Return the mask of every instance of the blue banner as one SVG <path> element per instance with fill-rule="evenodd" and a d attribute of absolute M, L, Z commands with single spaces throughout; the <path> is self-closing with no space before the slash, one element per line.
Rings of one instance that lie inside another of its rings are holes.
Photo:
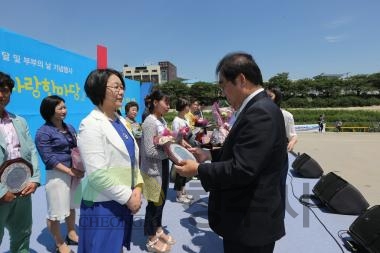
<path fill-rule="evenodd" d="M 295 125 L 295 129 L 297 133 L 300 132 L 318 132 L 319 130 L 319 125 L 317 124 L 305 124 L 303 125 Z"/>
<path fill-rule="evenodd" d="M 68 116 L 66 120 L 76 128 L 78 127 L 80 121 L 93 107 L 91 103 L 86 97 L 83 89 L 83 85 L 88 73 L 96 67 L 96 61 L 47 44 L 6 30 L 0 29 L 0 70 L 11 75 L 15 82 L 15 86 L 12 93 L 11 101 L 7 108 L 11 112 L 18 114 L 26 118 L 29 122 L 32 134 L 34 134 L 36 130 L 43 122 L 39 112 L 39 107 L 42 99 L 49 95 L 55 94 L 64 98 L 68 109 Z"/>
<path fill-rule="evenodd" d="M 44 122 L 39 112 L 40 103 L 44 97 L 55 94 L 64 98 L 68 109 L 68 114 L 65 122 L 72 124 L 77 129 L 80 122 L 94 107 L 86 97 L 83 87 L 86 78 L 89 72 L 96 68 L 96 61 L 47 44 L 0 28 L 0 71 L 4 72 L 10 75 L 15 82 L 15 86 L 12 93 L 10 103 L 6 109 L 25 118 L 28 122 L 33 139 L 36 131 Z M 45 181 L 44 173 L 41 182 Z M 44 167 L 40 161 L 42 172 Z"/>
<path fill-rule="evenodd" d="M 141 120 L 141 115 L 142 115 L 140 99 L 140 82 L 138 81 L 133 80 L 125 78 L 124 80 L 125 82 L 126 87 L 125 91 L 124 96 L 123 108 L 121 108 L 121 111 L 124 117 L 126 116 L 125 111 L 125 104 L 131 101 L 135 101 L 139 106 L 139 111 L 136 117 L 136 119 L 139 123 Z"/>
<path fill-rule="evenodd" d="M 74 128 L 78 129 L 80 122 L 95 107 L 86 96 L 84 90 L 84 85 L 86 78 L 90 72 L 96 68 L 96 60 L 85 57 L 12 32 L 0 28 L 0 71 L 4 72 L 10 75 L 15 82 L 15 86 L 11 96 L 11 101 L 6 109 L 27 119 L 33 139 L 37 130 L 44 122 L 39 111 L 40 103 L 44 97 L 55 94 L 61 96 L 65 101 L 68 112 L 65 122 L 74 126 Z M 126 89 L 123 105 L 130 101 L 135 101 L 141 104 L 140 82 L 126 79 Z M 141 116 L 144 106 L 140 109 L 137 120 L 141 122 Z M 42 172 L 42 182 L 45 183 L 45 176 Z M 43 173 L 44 166 L 40 160 L 41 169 Z M 124 113 L 124 107 L 120 109 Z"/>

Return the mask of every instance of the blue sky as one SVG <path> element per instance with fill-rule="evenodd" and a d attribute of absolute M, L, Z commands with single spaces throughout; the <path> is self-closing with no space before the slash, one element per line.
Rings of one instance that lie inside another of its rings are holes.
<path fill-rule="evenodd" d="M 214 72 L 216 64 L 226 53 L 234 51 L 245 51 L 251 53 L 259 64 L 265 80 L 281 72 L 288 72 L 291 79 L 311 78 L 321 73 L 332 74 L 340 73 L 365 74 L 380 72 L 380 0 L 321 0 L 317 1 L 299 0 L 156 0 L 60 0 L 13 0 L 1 2 L 0 27 L 10 30 L 91 58 L 96 58 L 96 45 L 101 44 L 108 48 L 108 66 L 120 70 L 124 64 L 136 66 L 168 60 L 177 66 L 178 75 L 185 78 L 212 82 L 216 80 Z"/>

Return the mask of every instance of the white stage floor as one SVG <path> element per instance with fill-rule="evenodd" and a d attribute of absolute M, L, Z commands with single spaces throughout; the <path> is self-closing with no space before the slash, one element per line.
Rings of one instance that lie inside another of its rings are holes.
<path fill-rule="evenodd" d="M 318 180 L 293 177 L 290 172 L 287 179 L 287 210 L 285 219 L 286 225 L 286 236 L 276 243 L 275 253 L 299 252 L 303 253 L 338 252 L 349 252 L 343 245 L 343 241 L 338 235 L 341 230 L 347 230 L 357 216 L 333 214 L 313 207 L 314 214 L 307 208 L 300 204 L 297 199 L 301 194 L 309 194 Z M 222 239 L 209 229 L 207 218 L 207 210 L 208 194 L 204 192 L 199 181 L 193 180 L 187 184 L 188 193 L 195 196 L 195 200 L 190 206 L 175 202 L 175 192 L 171 183 L 168 195 L 168 199 L 164 209 L 163 222 L 167 231 L 174 236 L 177 242 L 172 248 L 173 253 L 214 253 L 223 252 Z M 46 212 L 46 204 L 44 187 L 40 187 L 33 196 L 33 232 L 31 238 L 31 253 L 54 252 L 55 248 L 53 240 L 47 230 L 45 218 Z M 143 234 L 143 225 L 145 210 L 145 202 L 139 213 L 134 216 L 134 225 L 131 248 L 131 252 L 146 252 L 145 244 L 146 240 Z M 0 252 L 9 252 L 9 237 L 6 230 L 1 247 Z M 290 155 L 288 164 L 292 164 L 294 157 Z M 65 234 L 65 227 L 63 223 L 61 226 L 63 234 Z M 76 252 L 76 246 L 70 246 Z M 349 236 L 343 233 L 343 237 Z M 77 220 L 79 215 L 78 209 Z"/>

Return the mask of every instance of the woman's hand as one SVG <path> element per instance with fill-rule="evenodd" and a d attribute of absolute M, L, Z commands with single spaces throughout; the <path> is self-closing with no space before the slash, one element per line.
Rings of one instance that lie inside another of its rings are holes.
<path fill-rule="evenodd" d="M 74 168 L 69 168 L 68 174 L 73 177 L 83 178 L 84 176 L 84 171 L 78 170 Z"/>
<path fill-rule="evenodd" d="M 130 209 L 132 214 L 136 214 L 140 209 L 142 204 L 141 195 L 141 189 L 137 188 L 135 188 L 132 192 L 132 194 L 130 198 L 126 204 L 129 209 Z"/>
<path fill-rule="evenodd" d="M 288 152 L 292 151 L 294 147 L 297 142 L 297 136 L 293 136 L 290 140 L 287 146 L 287 148 Z"/>
<path fill-rule="evenodd" d="M 183 139 L 181 139 L 179 144 L 187 149 L 189 149 L 193 147 L 186 141 L 182 138 Z"/>

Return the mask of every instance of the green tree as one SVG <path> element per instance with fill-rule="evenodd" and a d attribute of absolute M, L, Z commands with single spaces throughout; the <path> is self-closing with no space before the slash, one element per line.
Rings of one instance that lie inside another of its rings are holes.
<path fill-rule="evenodd" d="M 345 85 L 345 94 L 347 95 L 352 94 L 358 96 L 360 96 L 363 91 L 366 90 L 367 83 L 368 81 L 368 77 L 369 76 L 365 75 L 360 74 L 362 75 L 357 75 L 351 76 L 344 81 Z"/>
<path fill-rule="evenodd" d="M 205 105 L 210 105 L 213 103 L 214 99 L 218 97 L 220 95 L 218 86 L 215 84 L 210 83 L 206 82 L 197 82 L 190 86 L 189 93 L 190 98 L 195 98 L 202 103 L 207 104 Z"/>
<path fill-rule="evenodd" d="M 312 86 L 313 80 L 306 78 L 304 79 L 300 79 L 292 82 L 292 89 L 295 96 L 300 97 L 307 97 L 313 94 L 313 84 Z"/>
<path fill-rule="evenodd" d="M 170 97 L 170 107 L 174 109 L 178 98 L 181 97 L 185 98 L 188 97 L 189 91 L 189 87 L 181 81 L 179 80 L 175 80 L 159 85 L 157 87 Z"/>
<path fill-rule="evenodd" d="M 379 91 L 380 93 L 380 73 L 375 73 L 368 76 L 368 85 L 373 88 L 373 89 Z"/>
<path fill-rule="evenodd" d="M 338 77 L 332 76 L 318 75 L 313 78 L 314 80 L 315 89 L 317 92 L 318 96 L 325 97 L 335 97 L 340 93 L 341 85 L 342 87 L 342 82 L 340 78 Z"/>
<path fill-rule="evenodd" d="M 292 81 L 287 77 L 289 77 L 289 73 L 283 72 L 284 73 L 280 73 L 272 77 L 268 80 L 268 85 L 271 86 L 275 86 L 280 88 L 284 95 L 284 97 L 290 97 L 293 95 L 294 95 L 291 89 L 291 87 Z"/>

